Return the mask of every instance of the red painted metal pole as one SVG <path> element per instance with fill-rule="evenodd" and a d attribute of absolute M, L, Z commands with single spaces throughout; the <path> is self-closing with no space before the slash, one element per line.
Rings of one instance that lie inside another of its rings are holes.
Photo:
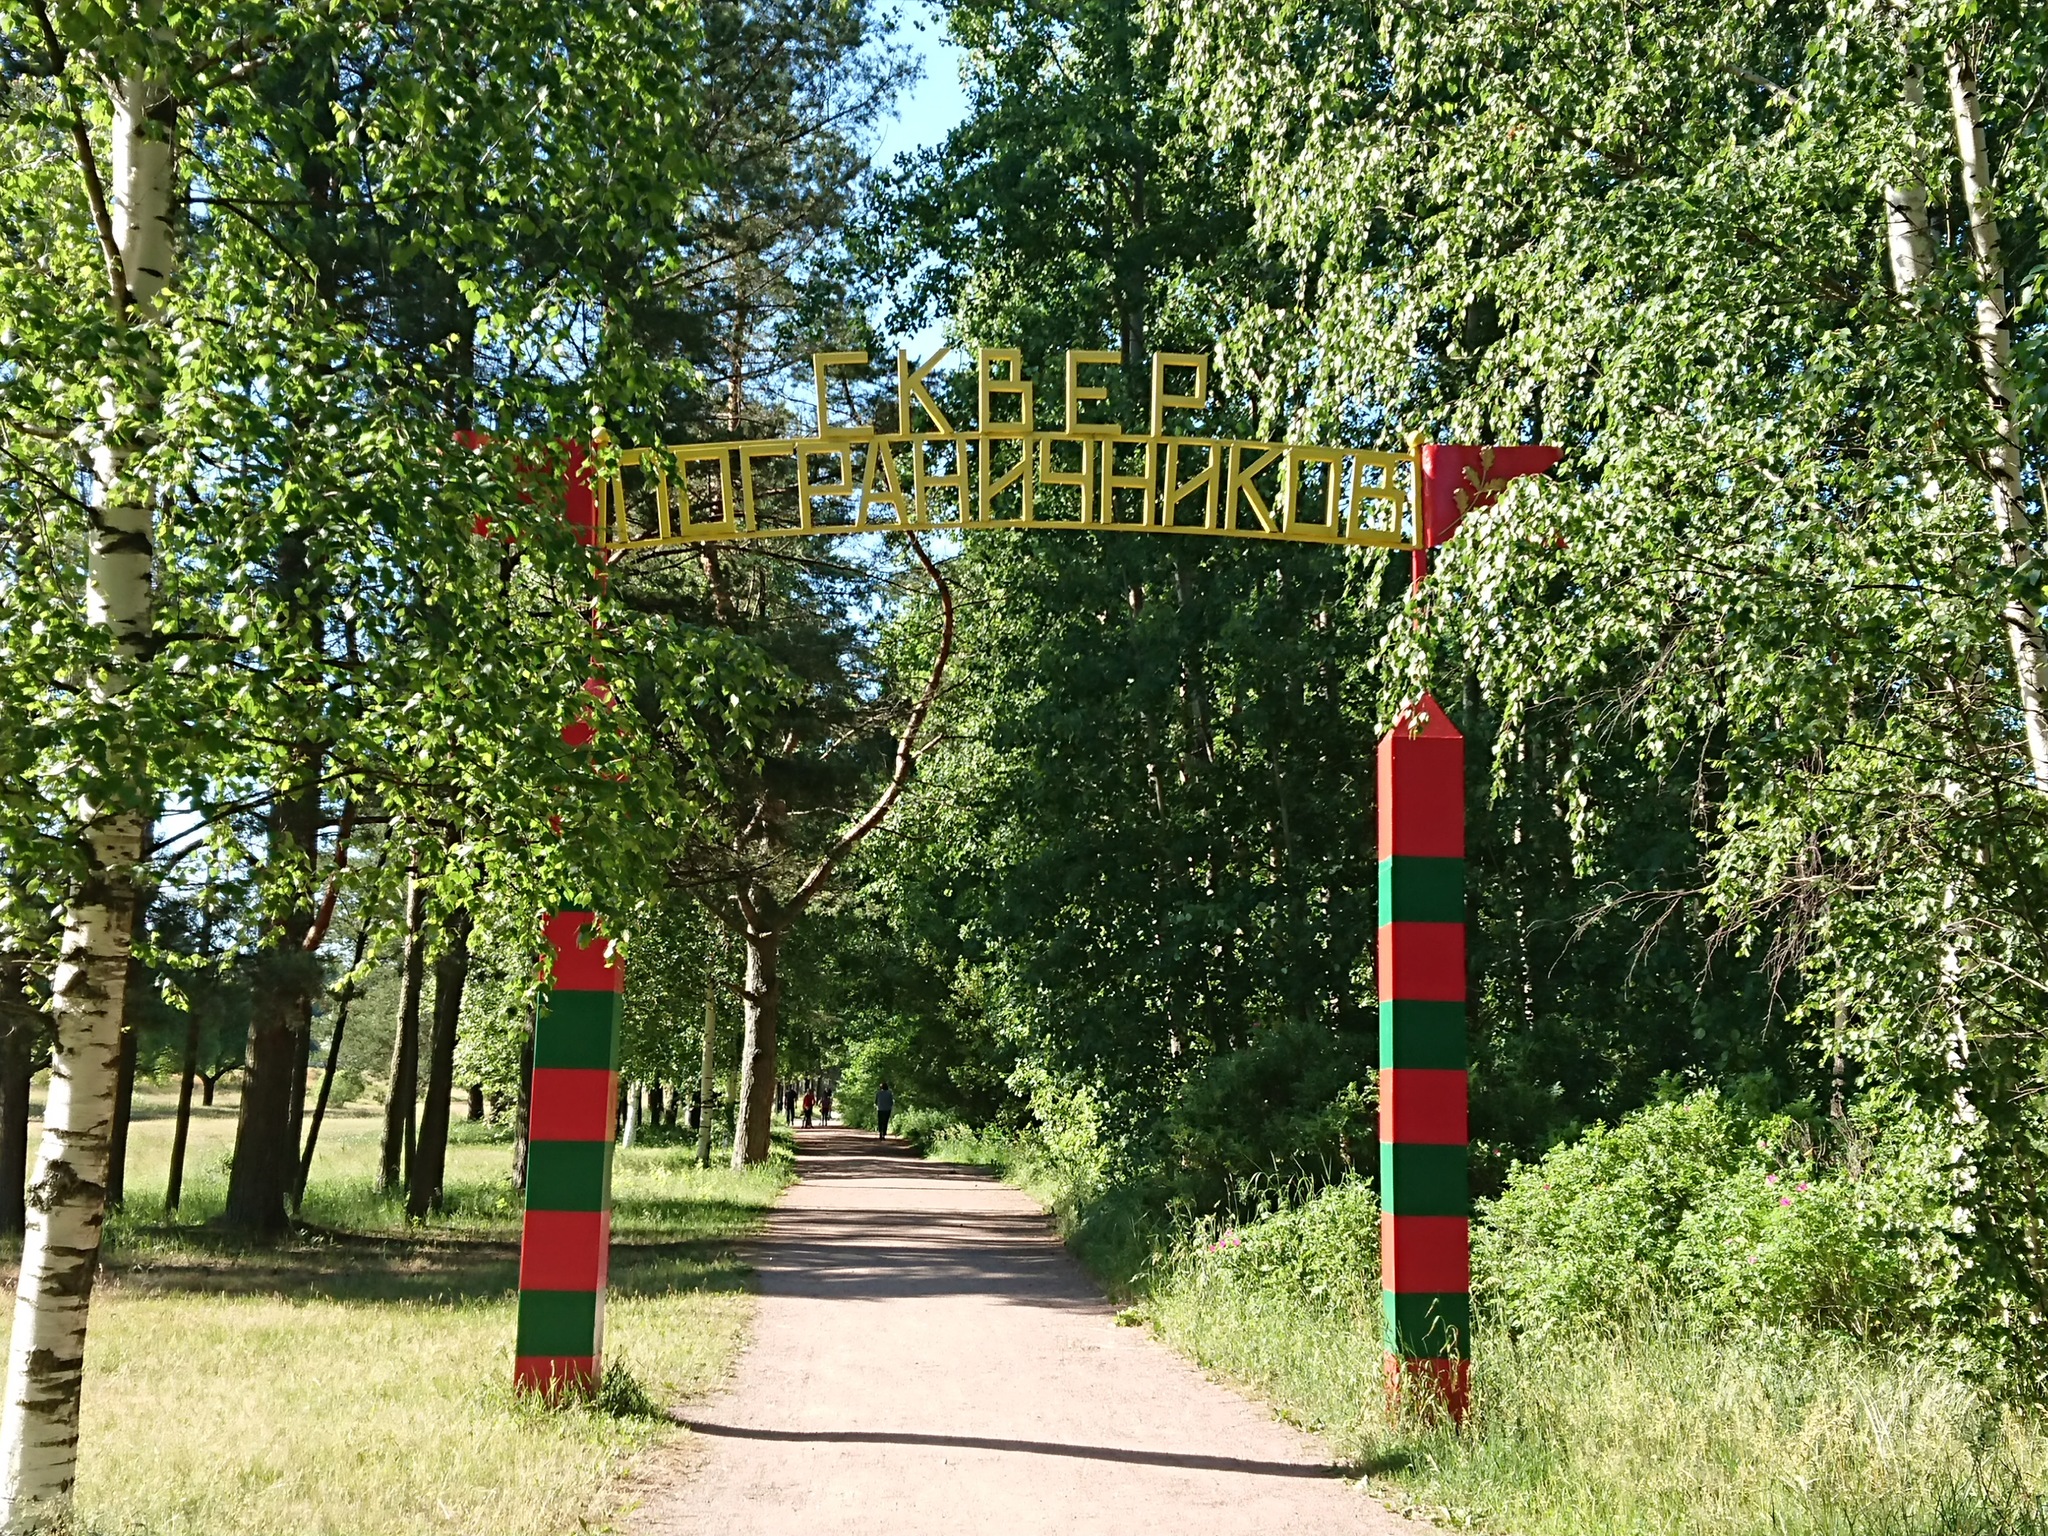
<path fill-rule="evenodd" d="M 1378 767 L 1381 1233 L 1385 1366 L 1390 1409 L 1407 1395 L 1461 1422 L 1469 1404 L 1471 1316 L 1470 1293 L 1469 1087 L 1466 1035 L 1465 819 L 1464 740 L 1434 697 L 1426 694 L 1409 707 L 1379 745 Z M 1492 504 L 1507 481 L 1553 468 L 1562 458 L 1558 448 L 1427 444 L 1419 449 L 1417 584 L 1427 575 L 1427 551 L 1448 541 L 1466 514 Z"/>
<path fill-rule="evenodd" d="M 611 1182 L 624 973 L 599 932 L 598 915 L 583 909 L 552 913 L 546 926 L 551 985 L 536 1014 L 529 1110 L 529 1145 L 520 1259 L 515 1388 L 553 1396 L 594 1392 L 601 1375 L 610 1234 Z M 581 444 L 568 444 L 565 480 L 566 516 L 584 546 L 598 543 L 597 507 Z M 590 709 L 610 696 L 605 682 L 595 676 L 584 683 L 586 712 L 561 730 L 564 744 L 582 748 L 596 738 Z"/>

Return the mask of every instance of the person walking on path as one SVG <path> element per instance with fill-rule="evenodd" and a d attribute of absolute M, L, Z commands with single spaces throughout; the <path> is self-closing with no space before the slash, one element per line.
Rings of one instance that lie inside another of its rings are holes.
<path fill-rule="evenodd" d="M 797 1100 L 798 1095 L 796 1086 L 792 1083 L 785 1087 L 783 1098 L 783 1105 L 786 1124 L 795 1124 Z"/>
<path fill-rule="evenodd" d="M 815 1097 L 813 1093 L 807 1090 L 803 1095 L 802 1104 L 802 1122 L 805 1127 L 810 1127 L 813 1123 L 813 1114 L 815 1103 Z"/>
<path fill-rule="evenodd" d="M 832 1117 L 832 1088 L 828 1082 L 822 1089 L 820 1095 L 821 1123 L 829 1125 Z"/>
<path fill-rule="evenodd" d="M 875 1097 L 875 1106 L 877 1115 L 878 1139 L 886 1138 L 893 1107 L 894 1096 L 889 1084 L 886 1080 L 880 1084 Z"/>

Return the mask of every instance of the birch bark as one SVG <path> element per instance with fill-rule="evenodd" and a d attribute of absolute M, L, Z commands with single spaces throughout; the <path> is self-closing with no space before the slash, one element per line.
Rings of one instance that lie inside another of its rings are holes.
<path fill-rule="evenodd" d="M 2016 569 L 2031 558 L 2034 531 L 2021 483 L 2022 456 L 2015 416 L 2012 376 L 2012 318 L 2002 254 L 1993 175 L 1986 144 L 1975 69 L 1967 53 L 1953 46 L 1947 56 L 1948 85 L 1975 280 L 1975 343 L 1980 380 L 1994 417 L 1994 437 L 1983 463 L 1990 482 L 1991 511 L 2005 566 Z M 2013 659 L 2035 788 L 2048 792 L 2048 644 L 2033 606 L 2015 592 L 2001 613 Z"/>
<path fill-rule="evenodd" d="M 24 1531 L 60 1520 L 69 1508 L 75 1476 L 80 1387 L 90 1297 L 99 1251 L 120 1049 L 120 1032 L 136 903 L 135 868 L 143 856 L 147 829 L 138 793 L 130 806 L 90 793 L 77 806 L 88 856 L 86 871 L 67 904 L 51 1006 L 55 1038 L 44 1132 L 27 1193 L 27 1218 L 0 1425 L 0 1530 Z M 132 688 L 134 667 L 146 654 L 152 623 L 153 520 L 151 498 L 131 475 L 132 459 L 155 406 L 147 366 L 136 356 L 108 372 L 124 382 L 108 387 L 92 458 L 95 487 L 87 540 L 86 616 L 111 636 L 111 660 L 91 682 L 101 700 L 113 701 Z M 109 237 L 109 301 L 116 320 L 131 331 L 148 320 L 175 267 L 171 219 L 173 104 L 151 80 L 130 76 L 111 84 L 112 184 L 102 202 L 100 175 L 81 116 L 74 123 L 81 170 L 104 239 Z"/>

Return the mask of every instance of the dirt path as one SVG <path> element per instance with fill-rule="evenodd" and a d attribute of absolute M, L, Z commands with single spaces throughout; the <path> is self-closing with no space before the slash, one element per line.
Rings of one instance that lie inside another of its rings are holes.
<path fill-rule="evenodd" d="M 1023 1195 L 974 1170 L 926 1162 L 857 1131 L 831 1128 L 799 1132 L 801 1174 L 750 1257 L 760 1270 L 760 1308 L 752 1342 L 728 1391 L 686 1415 L 697 1433 L 670 1472 L 650 1479 L 633 1528 L 650 1536 L 832 1528 L 897 1536 L 1130 1532 L 1169 1526 L 1177 1536 L 1296 1532 L 1418 1536 L 1426 1529 L 1396 1517 L 1338 1479 L 1318 1444 L 1201 1374 L 1142 1330 L 1115 1326 L 1112 1309 L 1062 1249 L 1041 1211 Z"/>

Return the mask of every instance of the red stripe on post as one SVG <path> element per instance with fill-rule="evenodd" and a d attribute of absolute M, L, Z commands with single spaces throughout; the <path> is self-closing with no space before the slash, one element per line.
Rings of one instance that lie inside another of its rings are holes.
<path fill-rule="evenodd" d="M 569 1390 L 581 1395 L 595 1392 L 599 1379 L 596 1357 L 520 1356 L 515 1359 L 515 1391 L 537 1391 L 551 1400 Z"/>
<path fill-rule="evenodd" d="M 599 1291 L 608 1281 L 609 1211 L 526 1211 L 522 1233 L 519 1287 L 522 1291 Z"/>
<path fill-rule="evenodd" d="M 1383 1357 L 1387 1397 L 1390 1413 L 1405 1395 L 1422 1407 L 1426 1415 L 1444 1411 L 1453 1424 L 1463 1423 L 1469 1403 L 1470 1361 L 1460 1358 L 1403 1358 L 1389 1354 Z M 1404 1394 L 1404 1387 L 1412 1390 Z"/>
<path fill-rule="evenodd" d="M 1444 1145 L 1465 1145 L 1469 1140 L 1468 1072 L 1454 1069 L 1382 1068 L 1379 1078 L 1379 1140 L 1389 1143 Z"/>
<path fill-rule="evenodd" d="M 1427 923 L 1397 922 L 1378 929 L 1378 980 L 1381 1001 L 1464 1002 L 1466 998 L 1465 924 L 1461 923 Z"/>
<path fill-rule="evenodd" d="M 533 1073 L 529 1137 L 533 1141 L 611 1141 L 614 1132 L 618 1074 L 601 1068 L 536 1068 Z"/>
<path fill-rule="evenodd" d="M 1470 1288 L 1470 1239 L 1468 1218 L 1459 1217 L 1398 1215 L 1381 1213 L 1382 1289 L 1398 1293 L 1467 1293 Z"/>
<path fill-rule="evenodd" d="M 563 911 L 549 916 L 544 931 L 552 953 L 552 983 L 557 990 L 619 992 L 623 990 L 623 964 L 608 955 L 609 943 L 595 933 L 597 916 L 589 911 Z"/>
<path fill-rule="evenodd" d="M 1464 858 L 1465 851 L 1464 743 L 1441 705 L 1427 693 L 1408 708 L 1380 744 L 1377 760 L 1378 857 L 1382 860 L 1396 856 Z"/>

